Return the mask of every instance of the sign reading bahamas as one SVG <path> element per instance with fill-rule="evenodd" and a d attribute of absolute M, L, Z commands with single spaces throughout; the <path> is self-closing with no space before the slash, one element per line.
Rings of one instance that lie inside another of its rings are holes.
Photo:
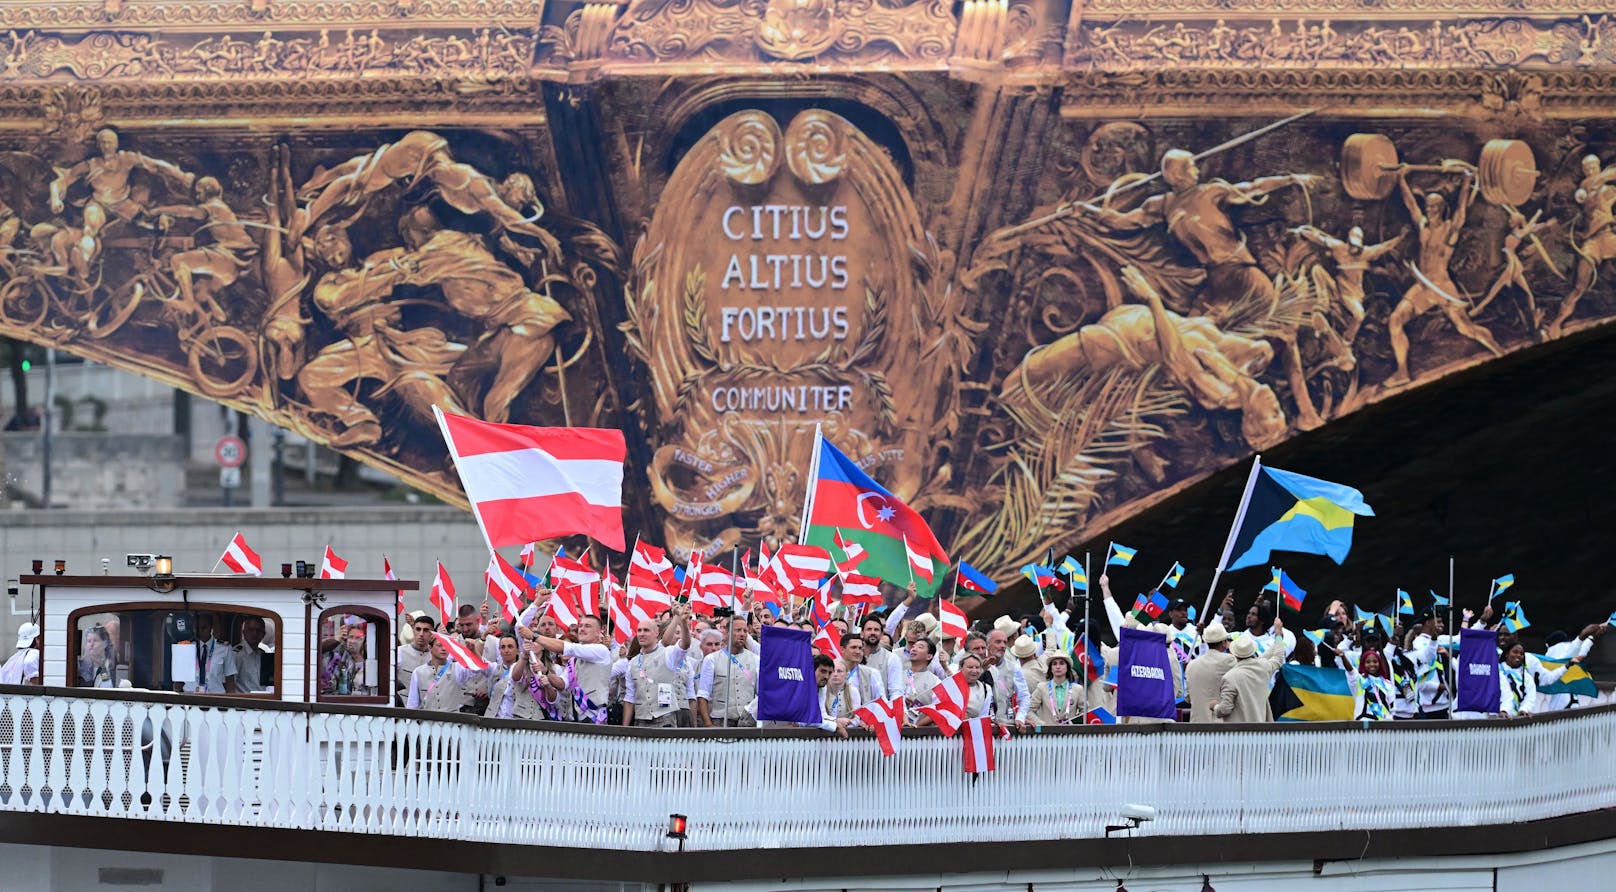
<path fill-rule="evenodd" d="M 647 234 L 636 247 L 625 328 L 631 351 L 650 371 L 656 451 L 648 474 L 668 545 L 677 552 L 714 551 L 747 537 L 794 539 L 815 424 L 904 499 L 915 498 L 942 463 L 933 446 L 955 423 L 960 364 L 968 338 L 951 292 L 937 281 L 938 251 L 921 226 L 912 198 L 886 153 L 851 123 L 832 113 L 809 109 L 785 126 L 763 111 L 741 111 L 720 122 L 694 145 L 671 176 Z"/>

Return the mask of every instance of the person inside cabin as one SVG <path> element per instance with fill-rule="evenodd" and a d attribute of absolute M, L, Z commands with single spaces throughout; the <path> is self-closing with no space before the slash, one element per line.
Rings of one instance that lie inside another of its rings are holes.
<path fill-rule="evenodd" d="M 464 692 L 466 683 L 477 678 L 487 679 L 485 671 L 458 665 L 448 659 L 448 653 L 441 636 L 434 635 L 430 648 L 429 661 L 412 672 L 406 708 L 445 712 L 460 712 L 465 701 Z"/>
<path fill-rule="evenodd" d="M 42 685 L 40 669 L 39 651 L 33 646 L 39 634 L 39 627 L 33 623 L 24 623 L 18 631 L 16 652 L 0 668 L 0 684 L 23 685 Z"/>
<path fill-rule="evenodd" d="M 323 640 L 320 645 L 319 666 L 319 693 L 323 695 L 364 695 L 376 693 L 374 686 L 367 683 L 365 651 L 366 627 L 362 618 L 350 615 L 339 618 L 334 637 Z"/>
<path fill-rule="evenodd" d="M 425 664 L 430 658 L 431 643 L 436 631 L 436 622 L 431 616 L 419 612 L 411 621 L 412 634 L 409 642 L 398 646 L 396 654 L 395 694 L 398 705 L 403 705 L 408 695 L 409 679 L 414 670 Z"/>
<path fill-rule="evenodd" d="M 274 682 L 270 655 L 264 652 L 261 647 L 266 635 L 266 624 L 262 617 L 247 615 L 240 620 L 240 641 L 232 648 L 237 672 L 236 683 L 239 691 L 245 693 L 262 693 Z"/>
<path fill-rule="evenodd" d="M 219 626 L 218 618 L 213 612 L 198 612 L 196 616 L 197 640 L 196 652 L 197 664 L 197 680 L 187 687 L 187 692 L 215 694 L 237 693 L 237 669 L 231 645 L 217 637 Z"/>
<path fill-rule="evenodd" d="M 77 663 L 77 685 L 81 687 L 112 688 L 116 686 L 116 661 L 110 636 L 103 626 L 99 623 L 84 632 L 82 647 Z"/>

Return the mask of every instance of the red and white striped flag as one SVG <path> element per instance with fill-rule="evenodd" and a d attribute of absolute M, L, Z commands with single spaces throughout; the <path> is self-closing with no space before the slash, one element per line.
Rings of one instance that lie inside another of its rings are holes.
<path fill-rule="evenodd" d="M 631 611 L 630 602 L 627 591 L 621 589 L 613 593 L 608 603 L 609 618 L 613 641 L 618 645 L 624 644 L 632 637 L 637 626 L 638 620 Z"/>
<path fill-rule="evenodd" d="M 939 626 L 941 634 L 946 637 L 951 637 L 963 641 L 967 633 L 968 625 L 966 614 L 951 601 L 939 600 L 939 607 L 940 619 Z"/>
<path fill-rule="evenodd" d="M 440 561 L 436 565 L 436 569 L 429 597 L 430 602 L 439 609 L 442 619 L 442 628 L 447 629 L 455 617 L 456 605 L 456 593 L 450 576 Z"/>
<path fill-rule="evenodd" d="M 388 557 L 385 554 L 383 559 L 384 569 L 383 577 L 388 580 L 395 580 L 396 582 L 397 577 L 390 564 Z M 396 604 L 396 614 L 403 615 L 405 611 L 404 594 L 404 590 L 399 588 L 396 592 L 397 599 Z"/>
<path fill-rule="evenodd" d="M 966 721 L 962 726 L 964 747 L 964 756 L 963 765 L 965 773 L 979 773 L 995 771 L 993 720 L 989 716 Z"/>
<path fill-rule="evenodd" d="M 318 578 L 323 579 L 343 579 L 349 562 L 342 559 L 336 555 L 328 544 L 324 552 Z"/>
<path fill-rule="evenodd" d="M 884 756 L 889 757 L 895 755 L 905 714 L 904 698 L 900 697 L 878 700 L 864 706 L 853 714 L 874 732 Z"/>
<path fill-rule="evenodd" d="M 576 587 L 577 600 L 580 607 L 585 613 L 592 613 L 598 616 L 599 590 L 602 580 L 601 575 L 583 563 L 564 557 L 556 557 L 550 565 L 550 574 L 553 585 L 558 588 L 563 584 L 569 584 Z"/>
<path fill-rule="evenodd" d="M 237 532 L 229 542 L 220 561 L 235 573 L 256 576 L 262 576 L 262 560 L 259 554 L 252 550 L 241 533 Z"/>
<path fill-rule="evenodd" d="M 631 565 L 627 581 L 627 605 L 642 614 L 642 618 L 652 617 L 672 606 L 673 598 L 668 587 L 649 571 L 637 565 Z"/>
<path fill-rule="evenodd" d="M 434 409 L 467 498 L 491 549 L 505 545 L 518 545 L 568 534 L 585 534 L 617 552 L 625 549 L 622 519 L 622 480 L 626 449 L 624 437 L 620 430 L 584 428 L 546 428 L 485 422 Z"/>
<path fill-rule="evenodd" d="M 664 549 L 641 541 L 637 540 L 631 560 L 631 570 L 638 568 L 651 577 L 659 581 L 663 590 L 666 591 L 672 588 L 676 580 L 673 563 L 669 560 Z"/>
<path fill-rule="evenodd" d="M 486 591 L 495 597 L 507 622 L 515 622 L 523 609 L 524 600 L 530 597 L 532 592 L 525 578 L 496 551 L 491 553 L 490 560 L 485 570 Z"/>
<path fill-rule="evenodd" d="M 819 625 L 828 624 L 832 618 L 832 613 L 834 606 L 830 591 L 831 587 L 831 577 L 827 577 L 814 592 L 810 616 L 813 622 Z"/>
<path fill-rule="evenodd" d="M 919 713 L 932 719 L 934 723 L 946 737 L 953 737 L 958 731 L 963 720 L 961 716 L 950 709 L 940 705 L 925 705 L 917 708 Z"/>
<path fill-rule="evenodd" d="M 828 551 L 817 546 L 798 544 L 784 544 L 775 554 L 770 568 L 776 579 L 766 581 L 774 583 L 783 591 L 805 594 L 812 592 L 830 571 L 831 559 Z"/>
<path fill-rule="evenodd" d="M 551 616 L 562 630 L 567 630 L 577 625 L 582 611 L 579 600 L 581 587 L 573 583 L 562 583 L 557 586 L 546 603 L 545 614 Z"/>
<path fill-rule="evenodd" d="M 730 607 L 739 602 L 744 592 L 744 580 L 736 577 L 719 565 L 715 564 L 702 567 L 699 588 L 691 600 L 692 608 L 695 612 L 709 612 L 714 608 Z M 708 609 L 703 611 L 702 606 Z"/>
<path fill-rule="evenodd" d="M 840 644 L 834 633 L 835 627 L 827 623 L 819 628 L 818 632 L 814 636 L 811 643 L 815 649 L 834 660 L 839 660 L 841 656 Z"/>
<path fill-rule="evenodd" d="M 859 543 L 845 541 L 839 528 L 834 531 L 834 542 L 838 549 L 843 552 L 844 559 L 836 563 L 838 574 L 844 576 L 852 572 L 858 564 L 868 557 L 867 551 Z"/>
<path fill-rule="evenodd" d="M 519 562 L 523 570 L 531 569 L 535 558 L 536 546 L 536 542 L 529 542 L 523 546 L 519 555 Z"/>
<path fill-rule="evenodd" d="M 949 710 L 963 718 L 969 703 L 969 684 L 963 672 L 956 672 L 953 676 L 932 688 L 939 707 Z"/>
<path fill-rule="evenodd" d="M 440 637 L 448 653 L 448 659 L 466 668 L 484 670 L 488 669 L 488 663 L 458 638 L 445 633 L 440 633 Z"/>
<path fill-rule="evenodd" d="M 917 576 L 923 578 L 929 582 L 934 578 L 933 559 L 927 554 L 915 551 L 909 543 L 907 536 L 903 536 L 903 541 L 911 571 Z"/>
<path fill-rule="evenodd" d="M 842 588 L 842 603 L 849 606 L 856 605 L 869 605 L 880 606 L 884 599 L 880 588 L 878 579 L 856 574 L 848 574 L 843 577 Z"/>

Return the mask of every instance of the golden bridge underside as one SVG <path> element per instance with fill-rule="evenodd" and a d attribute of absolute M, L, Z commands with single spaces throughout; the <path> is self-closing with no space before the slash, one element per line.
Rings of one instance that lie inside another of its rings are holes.
<path fill-rule="evenodd" d="M 957 555 L 1001 576 L 1252 454 L 1395 394 L 1610 319 L 1616 197 L 1616 22 L 1557 0 L 1525 0 L 1494 12 L 1436 0 L 1351 4 L 1104 0 L 1082 6 L 1039 0 L 687 0 L 622 4 L 480 0 L 97 2 L 0 4 L 0 331 L 150 376 L 294 429 L 454 501 L 461 497 L 429 410 L 434 404 L 501 421 L 621 427 L 630 437 L 630 520 L 681 552 L 794 536 L 814 424 L 892 489 L 919 505 Z"/>

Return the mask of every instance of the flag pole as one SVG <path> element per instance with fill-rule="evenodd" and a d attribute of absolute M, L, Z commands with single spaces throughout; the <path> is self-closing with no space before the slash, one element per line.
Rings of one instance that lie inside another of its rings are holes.
<path fill-rule="evenodd" d="M 905 549 L 905 561 L 909 571 L 910 584 L 917 584 L 914 572 L 914 565 L 910 555 L 910 551 L 907 539 L 906 533 L 902 533 L 901 536 Z M 957 599 L 957 591 L 956 593 L 956 601 Z"/>
<path fill-rule="evenodd" d="M 1207 613 L 1221 576 L 1231 557 L 1231 552 L 1243 522 L 1256 481 L 1261 470 L 1261 455 L 1254 455 L 1252 468 L 1248 477 L 1236 515 L 1220 559 L 1216 567 L 1202 611 L 1204 617 Z"/>
<path fill-rule="evenodd" d="M 722 726 L 727 728 L 727 717 L 730 701 L 734 696 L 732 684 L 731 666 L 734 662 L 734 655 L 731 650 L 734 630 L 734 623 L 738 621 L 736 611 L 737 599 L 735 577 L 739 561 L 738 547 L 732 547 L 731 594 L 731 608 L 730 625 L 722 645 L 727 658 L 725 665 L 725 687 L 726 693 Z"/>
<path fill-rule="evenodd" d="M 1090 598 L 1092 587 L 1091 562 L 1091 552 L 1085 551 L 1085 574 L 1087 581 L 1083 601 L 1084 616 L 1083 620 L 1084 632 L 1082 644 L 1083 650 L 1083 669 L 1082 682 L 1084 713 L 1084 724 L 1088 721 L 1088 714 L 1090 707 L 1088 674 L 1090 666 L 1088 666 L 1090 641 Z"/>
<path fill-rule="evenodd" d="M 1455 561 L 1454 556 L 1450 554 L 1448 572 L 1448 629 L 1450 637 L 1450 643 L 1447 667 L 1449 678 L 1449 692 L 1450 704 L 1448 710 L 1448 718 L 1452 720 L 1456 706 L 1457 694 L 1456 684 L 1457 672 L 1456 658 L 1451 642 L 1453 637 L 1457 632 L 1452 625 L 1453 619 L 1454 574 Z"/>
<path fill-rule="evenodd" d="M 811 513 L 812 501 L 818 478 L 819 461 L 823 442 L 822 424 L 816 422 L 812 453 L 805 491 L 804 501 L 799 530 L 798 544 L 804 543 L 807 534 L 808 524 Z"/>

